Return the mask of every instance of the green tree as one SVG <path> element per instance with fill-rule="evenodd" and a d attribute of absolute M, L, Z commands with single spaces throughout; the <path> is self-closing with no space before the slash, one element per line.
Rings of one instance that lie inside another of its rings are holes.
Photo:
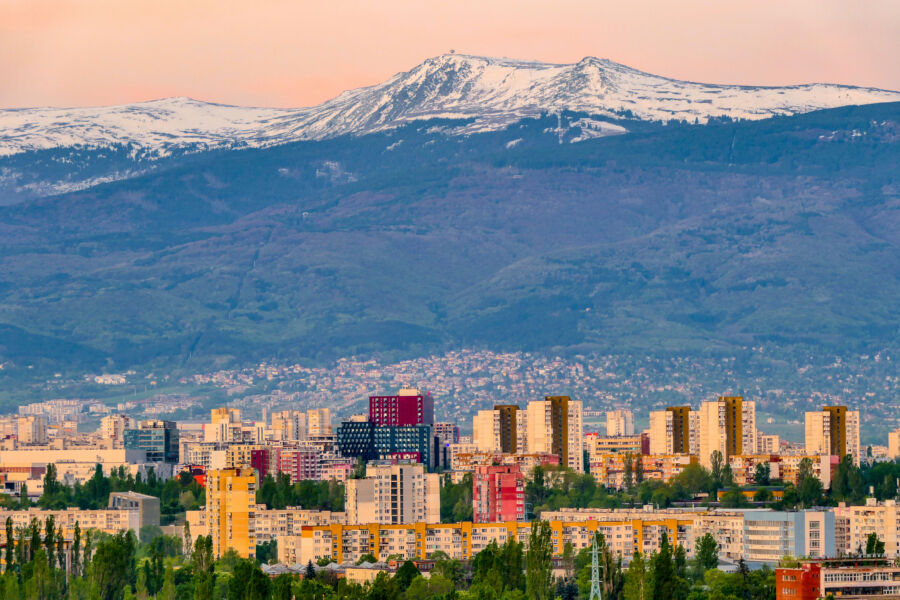
<path fill-rule="evenodd" d="M 629 452 L 623 456 L 623 486 L 625 490 L 631 490 L 634 484 L 633 465 L 634 459 L 632 454 Z"/>
<path fill-rule="evenodd" d="M 526 594 L 529 600 L 549 600 L 553 597 L 552 580 L 552 547 L 550 525 L 545 521 L 533 521 L 531 527 L 528 550 L 525 557 L 526 569 Z"/>
<path fill-rule="evenodd" d="M 717 568 L 719 560 L 718 554 L 719 548 L 715 538 L 709 533 L 707 533 L 697 541 L 695 552 L 696 555 L 695 560 L 698 572 L 695 578 L 698 580 L 702 579 L 704 574 L 708 570 Z"/>
<path fill-rule="evenodd" d="M 292 600 L 293 595 L 292 590 L 293 577 L 286 573 L 282 573 L 275 578 L 272 583 L 272 600 Z"/>
<path fill-rule="evenodd" d="M 756 465 L 754 469 L 754 484 L 761 486 L 766 486 L 770 484 L 771 472 L 770 466 L 768 462 L 761 462 Z"/>
<path fill-rule="evenodd" d="M 121 600 L 125 587 L 131 588 L 136 579 L 135 557 L 136 547 L 136 540 L 133 532 L 129 530 L 104 539 L 99 542 L 90 563 L 90 583 L 92 594 L 101 600 Z"/>
<path fill-rule="evenodd" d="M 885 542 L 880 540 L 875 532 L 868 534 L 865 551 L 866 555 L 884 555 L 885 551 Z"/>
<path fill-rule="evenodd" d="M 29 577 L 23 579 L 25 595 L 25 600 L 47 600 L 58 597 L 58 591 L 55 578 L 48 564 L 48 558 L 43 549 L 38 548 L 35 554 L 34 560 L 32 564 L 33 568 Z"/>
<path fill-rule="evenodd" d="M 396 585 L 397 589 L 402 591 L 406 590 L 415 578 L 421 575 L 419 570 L 412 561 L 407 560 L 397 570 L 393 578 Z"/>
<path fill-rule="evenodd" d="M 81 574 L 80 561 L 81 563 L 81 529 L 78 521 L 76 521 L 73 530 L 73 539 L 71 551 L 71 568 L 73 575 L 78 576 Z"/>
<path fill-rule="evenodd" d="M 29 561 L 34 560 L 35 554 L 40 548 L 42 543 L 41 534 L 41 526 L 37 518 L 33 518 L 30 525 Z"/>
<path fill-rule="evenodd" d="M 714 450 L 710 455 L 710 459 L 711 469 L 710 473 L 711 477 L 711 486 L 710 493 L 714 493 L 723 486 L 723 472 L 724 458 L 722 454 L 719 450 Z"/>
<path fill-rule="evenodd" d="M 55 541 L 56 530 L 55 519 L 52 514 L 45 519 L 45 532 L 44 543 L 46 550 L 46 556 L 48 561 L 48 565 L 51 569 L 55 567 L 55 559 L 56 539 Z"/>
<path fill-rule="evenodd" d="M 7 517 L 5 525 L 5 535 L 6 547 L 5 551 L 6 573 L 15 568 L 14 550 L 15 546 L 15 540 L 13 530 L 13 526 L 11 517 Z"/>
<path fill-rule="evenodd" d="M 624 600 L 651 600 L 650 594 L 651 588 L 646 567 L 645 562 L 640 552 L 635 552 L 625 576 L 624 593 Z"/>
<path fill-rule="evenodd" d="M 166 567 L 162 588 L 157 596 L 157 600 L 175 600 L 176 596 L 175 579 L 174 570 L 171 565 Z"/>
<path fill-rule="evenodd" d="M 672 551 L 668 541 L 667 533 L 664 530 L 661 535 L 659 552 L 652 556 L 650 563 L 651 579 L 652 583 L 651 590 L 651 597 L 654 600 L 673 600 L 675 597 L 676 579 L 672 557 Z"/>

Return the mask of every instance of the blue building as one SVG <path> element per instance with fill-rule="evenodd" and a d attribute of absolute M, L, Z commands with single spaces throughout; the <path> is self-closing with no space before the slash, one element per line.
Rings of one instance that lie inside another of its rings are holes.
<path fill-rule="evenodd" d="M 440 458 L 437 448 L 441 441 L 435 436 L 431 425 L 387 426 L 378 426 L 369 421 L 344 421 L 336 430 L 338 448 L 341 456 L 361 459 L 365 461 L 398 459 L 413 460 L 422 463 L 427 467 L 434 467 Z"/>

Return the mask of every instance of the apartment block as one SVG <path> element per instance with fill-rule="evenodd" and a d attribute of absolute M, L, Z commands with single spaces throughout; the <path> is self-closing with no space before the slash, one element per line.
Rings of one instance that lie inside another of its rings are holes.
<path fill-rule="evenodd" d="M 899 428 L 889 433 L 888 440 L 888 456 L 895 458 L 900 458 L 900 428 Z"/>
<path fill-rule="evenodd" d="M 845 556 L 854 555 L 865 549 L 868 536 L 872 533 L 876 534 L 881 541 L 885 543 L 885 554 L 889 556 L 900 556 L 900 507 L 895 500 L 886 500 L 880 503 L 873 498 L 868 498 L 865 506 L 847 506 L 843 503 L 835 510 L 838 535 L 838 552 Z"/>
<path fill-rule="evenodd" d="M 212 538 L 213 554 L 220 558 L 228 549 L 233 549 L 243 558 L 255 558 L 256 543 L 255 532 L 255 497 L 257 486 L 256 472 L 251 468 L 234 469 L 211 470 L 207 473 L 206 488 L 207 497 L 206 508 L 206 518 L 209 534 Z"/>
<path fill-rule="evenodd" d="M 31 415 L 27 416 L 19 416 L 17 424 L 17 438 L 19 442 L 24 445 L 41 445 L 46 444 L 48 440 L 47 436 L 48 422 L 46 416 Z"/>
<path fill-rule="evenodd" d="M 424 394 L 416 389 L 401 389 L 397 396 L 369 396 L 369 420 L 377 426 L 401 426 L 434 425 L 434 407 L 433 398 L 428 394 Z"/>
<path fill-rule="evenodd" d="M 846 406 L 826 406 L 820 411 L 805 412 L 805 451 L 809 454 L 828 454 L 840 457 L 850 454 L 855 465 L 860 465 L 859 411 L 848 411 Z"/>
<path fill-rule="evenodd" d="M 634 436 L 634 420 L 632 411 L 625 409 L 619 409 L 606 412 L 606 435 L 610 437 L 623 436 Z"/>
<path fill-rule="evenodd" d="M 303 564 L 323 558 L 329 558 L 339 563 L 347 561 L 355 562 L 363 554 L 370 553 L 381 560 L 390 555 L 399 555 L 404 559 L 424 559 L 441 550 L 453 559 L 468 560 L 493 542 L 502 545 L 508 540 L 518 541 L 527 547 L 531 526 L 530 522 L 510 522 L 487 524 L 463 522 L 450 524 L 420 523 L 405 525 L 334 525 L 304 528 L 300 536 L 287 536 L 278 543 L 279 561 L 288 564 Z M 562 554 L 565 544 L 570 542 L 576 551 L 589 546 L 596 531 L 602 532 L 614 553 L 629 558 L 635 550 L 648 553 L 657 552 L 662 533 L 666 533 L 671 544 L 682 544 L 688 522 L 675 517 L 661 521 L 651 520 L 609 521 L 586 520 L 575 522 L 549 521 L 554 555 Z"/>
<path fill-rule="evenodd" d="M 691 410 L 689 406 L 680 407 L 669 407 L 662 411 L 651 411 L 650 416 L 650 422 L 649 433 L 651 454 L 673 454 L 677 453 L 690 454 L 690 420 Z"/>
<path fill-rule="evenodd" d="M 527 440 L 529 453 L 551 453 L 560 456 L 560 464 L 579 472 L 584 472 L 583 455 L 583 428 L 582 405 L 580 401 L 573 401 L 567 396 L 548 396 L 542 401 L 530 402 L 527 409 Z"/>
<path fill-rule="evenodd" d="M 617 453 L 646 454 L 650 454 L 650 436 L 646 433 L 642 433 L 630 436 L 618 436 L 614 437 L 602 436 L 597 433 L 587 433 L 585 436 L 585 449 L 588 453 L 590 463 L 594 461 L 594 457 L 599 455 Z"/>
<path fill-rule="evenodd" d="M 345 509 L 348 523 L 403 524 L 421 522 L 436 522 L 440 520 L 440 475 L 433 473 L 426 473 L 424 465 L 415 463 L 383 464 L 367 464 L 365 479 L 347 479 L 345 490 Z"/>
<path fill-rule="evenodd" d="M 634 454 L 613 453 L 609 454 L 596 454 L 591 456 L 590 471 L 599 484 L 614 488 L 621 489 L 625 484 L 625 466 L 629 457 L 632 462 L 632 481 L 636 483 L 637 460 L 641 463 L 641 477 L 645 480 L 653 479 L 663 481 L 668 481 L 677 476 L 688 466 L 697 463 L 697 457 L 685 454 Z"/>
<path fill-rule="evenodd" d="M 487 523 L 525 520 L 525 478 L 518 465 L 485 465 L 476 468 L 473 479 L 473 521 L 477 523 Z"/>
<path fill-rule="evenodd" d="M 318 408 L 307 411 L 308 431 L 310 436 L 325 436 L 332 435 L 331 414 L 329 408 Z"/>
<path fill-rule="evenodd" d="M 745 401 L 741 396 L 721 397 L 715 401 L 703 402 L 700 406 L 698 427 L 699 441 L 699 456 L 701 464 L 707 468 L 711 468 L 711 454 L 718 450 L 726 460 L 730 456 L 745 454 L 755 454 L 757 436 L 755 402 Z"/>

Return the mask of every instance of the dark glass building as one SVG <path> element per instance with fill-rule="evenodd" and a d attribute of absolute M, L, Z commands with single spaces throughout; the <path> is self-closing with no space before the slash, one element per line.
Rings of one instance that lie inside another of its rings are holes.
<path fill-rule="evenodd" d="M 147 462 L 156 462 L 177 463 L 179 459 L 179 434 L 175 422 L 169 421 L 143 421 L 137 429 L 129 429 L 124 431 L 124 444 L 126 449 L 137 449 L 146 451 Z"/>

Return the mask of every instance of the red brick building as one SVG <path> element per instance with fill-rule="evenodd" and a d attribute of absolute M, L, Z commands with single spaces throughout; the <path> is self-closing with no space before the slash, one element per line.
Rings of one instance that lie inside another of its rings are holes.
<path fill-rule="evenodd" d="M 524 477 L 518 465 L 489 465 L 487 466 L 478 466 L 475 471 L 473 481 L 473 521 L 477 523 L 520 521 L 525 520 L 525 502 Z"/>

